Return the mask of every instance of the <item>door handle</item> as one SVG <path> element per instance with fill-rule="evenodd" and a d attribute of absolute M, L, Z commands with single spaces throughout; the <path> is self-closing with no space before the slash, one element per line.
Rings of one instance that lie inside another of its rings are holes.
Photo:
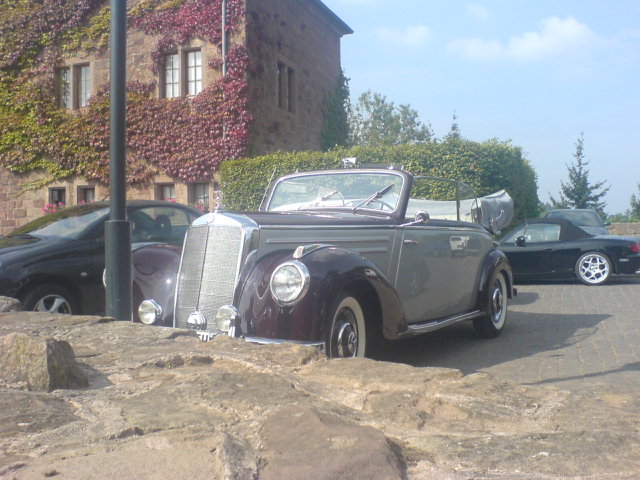
<path fill-rule="evenodd" d="M 418 241 L 409 239 L 405 239 L 404 241 L 403 239 L 403 244 L 406 245 L 417 245 L 418 243 Z"/>
<path fill-rule="evenodd" d="M 557 249 L 553 248 L 547 248 L 543 251 L 548 252 L 553 252 Z"/>

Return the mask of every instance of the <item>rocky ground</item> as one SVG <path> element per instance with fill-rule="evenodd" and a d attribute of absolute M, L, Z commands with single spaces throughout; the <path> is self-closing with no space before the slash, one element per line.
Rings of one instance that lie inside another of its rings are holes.
<path fill-rule="evenodd" d="M 593 397 L 545 387 L 528 387 L 497 380 L 485 374 L 462 375 L 460 370 L 411 366 L 367 359 L 329 360 L 314 349 L 292 345 L 259 346 L 224 337 L 203 344 L 189 331 L 150 327 L 98 317 L 63 316 L 23 312 L 0 314 L 0 478 L 13 479 L 261 479 L 390 479 L 425 480 L 492 479 L 640 479 L 640 402 L 634 396 L 616 392 Z"/>

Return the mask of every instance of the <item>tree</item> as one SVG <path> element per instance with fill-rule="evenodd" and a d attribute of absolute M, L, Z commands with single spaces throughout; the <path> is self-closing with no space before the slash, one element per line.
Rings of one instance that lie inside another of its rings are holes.
<path fill-rule="evenodd" d="M 589 162 L 585 160 L 584 149 L 584 135 L 582 132 L 576 142 L 576 150 L 574 154 L 575 162 L 571 165 L 566 165 L 568 170 L 569 176 L 568 183 L 561 182 L 561 190 L 558 201 L 554 197 L 550 197 L 551 201 L 555 208 L 569 208 L 592 209 L 598 211 L 602 216 L 606 203 L 600 200 L 609 192 L 609 187 L 605 187 L 606 180 L 591 185 L 589 181 L 589 171 L 587 167 Z"/>
<path fill-rule="evenodd" d="M 452 118 L 452 122 L 449 133 L 445 136 L 445 141 L 454 140 L 459 140 L 462 138 L 461 135 L 457 121 L 457 116 L 455 112 L 455 110 Z"/>
<path fill-rule="evenodd" d="M 354 146 L 359 145 L 394 145 L 426 143 L 431 141 L 433 135 L 430 126 L 422 123 L 416 110 L 412 109 L 409 104 L 396 106 L 393 102 L 388 102 L 386 96 L 368 90 L 359 97 L 357 103 L 353 106 L 349 117 L 350 135 L 350 144 Z"/>
<path fill-rule="evenodd" d="M 630 202 L 631 208 L 630 215 L 634 218 L 639 218 L 640 220 L 640 197 L 636 197 L 636 195 L 632 194 Z M 639 192 L 640 190 L 640 184 L 639 182 L 638 186 Z"/>
<path fill-rule="evenodd" d="M 349 112 L 350 108 L 348 79 L 342 70 L 338 77 L 335 90 L 324 99 L 323 107 L 324 121 L 323 129 L 321 133 L 321 147 L 324 152 L 335 147 L 344 147 L 348 145 L 349 135 Z"/>

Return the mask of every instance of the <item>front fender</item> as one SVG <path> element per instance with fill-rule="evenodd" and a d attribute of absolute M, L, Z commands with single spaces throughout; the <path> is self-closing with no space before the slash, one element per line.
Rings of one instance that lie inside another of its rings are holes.
<path fill-rule="evenodd" d="M 324 342 L 335 308 L 342 295 L 348 292 L 358 298 L 368 315 L 367 321 L 378 322 L 386 336 L 391 337 L 406 328 L 404 313 L 397 295 L 390 283 L 377 266 L 353 251 L 333 246 L 321 246 L 295 258 L 292 251 L 275 252 L 250 263 L 249 272 L 243 272 L 241 276 L 244 280 L 235 294 L 241 320 L 235 334 L 270 339 L 282 339 L 316 343 Z M 305 296 L 297 303 L 291 306 L 280 306 L 271 295 L 269 282 L 273 272 L 281 263 L 295 259 L 304 264 L 309 272 L 309 288 Z"/>

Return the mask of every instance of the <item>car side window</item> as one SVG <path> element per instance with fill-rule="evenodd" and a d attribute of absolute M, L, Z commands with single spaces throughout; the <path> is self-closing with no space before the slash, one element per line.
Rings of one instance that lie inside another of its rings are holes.
<path fill-rule="evenodd" d="M 561 225 L 551 224 L 529 224 L 524 234 L 526 242 L 530 243 L 545 242 L 550 242 L 559 241 Z"/>
<path fill-rule="evenodd" d="M 155 206 L 138 209 L 130 213 L 130 219 L 132 226 L 132 242 L 156 242 L 181 243 L 184 239 L 187 228 L 194 218 L 186 211 L 182 209 L 170 206 Z"/>

